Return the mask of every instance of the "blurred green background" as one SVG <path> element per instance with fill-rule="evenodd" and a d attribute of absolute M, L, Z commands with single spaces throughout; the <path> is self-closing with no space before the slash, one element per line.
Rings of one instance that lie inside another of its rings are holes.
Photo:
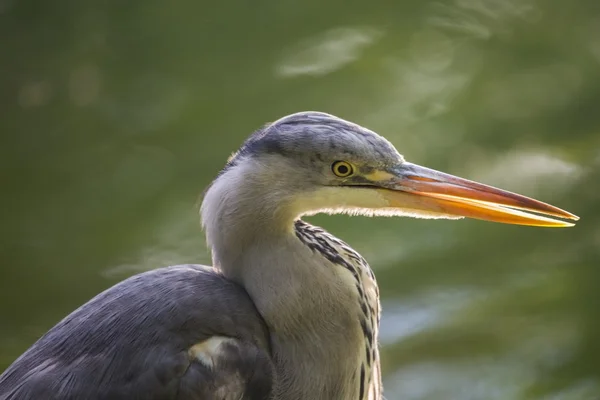
<path fill-rule="evenodd" d="M 210 263 L 197 215 L 198 196 L 251 131 L 288 113 L 309 109 L 329 112 L 364 125 L 388 137 L 410 161 L 529 195 L 567 209 L 583 218 L 576 228 L 552 230 L 510 226 L 474 221 L 438 221 L 336 217 L 310 218 L 350 243 L 369 260 L 381 284 L 384 306 L 381 337 L 387 399 L 484 399 L 600 399 L 600 6 L 596 0 L 393 0 L 372 2 L 331 0 L 211 1 L 90 1 L 0 0 L 0 157 L 1 169 L 0 228 L 0 371 L 57 321 L 100 291 L 137 272 L 177 263 Z"/>

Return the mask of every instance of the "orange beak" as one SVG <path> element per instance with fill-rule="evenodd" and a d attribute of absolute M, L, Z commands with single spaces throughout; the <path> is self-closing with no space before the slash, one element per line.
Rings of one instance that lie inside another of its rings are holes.
<path fill-rule="evenodd" d="M 374 183 L 385 189 L 379 191 L 387 201 L 390 207 L 405 207 L 407 203 L 414 209 L 452 216 L 472 218 L 502 223 L 546 227 L 571 227 L 572 223 L 553 218 L 554 217 L 575 221 L 580 218 L 555 206 L 520 195 L 413 164 L 404 162 L 383 175 L 387 178 Z"/>

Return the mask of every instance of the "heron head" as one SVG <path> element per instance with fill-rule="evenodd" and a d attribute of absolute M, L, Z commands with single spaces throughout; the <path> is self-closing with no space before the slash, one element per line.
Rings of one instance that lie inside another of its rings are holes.
<path fill-rule="evenodd" d="M 229 185 L 250 186 L 254 201 L 273 211 L 284 210 L 292 219 L 305 214 L 328 213 L 341 213 L 390 216 L 403 215 L 424 218 L 458 218 L 467 217 L 503 223 L 551 227 L 566 227 L 574 224 L 553 218 L 577 220 L 575 215 L 540 201 L 413 164 L 406 161 L 389 141 L 368 129 L 328 114 L 316 112 L 301 112 L 284 117 L 268 125 L 251 136 L 237 153 L 232 156 L 220 176 L 229 178 Z M 245 193 L 236 193 L 243 197 Z"/>

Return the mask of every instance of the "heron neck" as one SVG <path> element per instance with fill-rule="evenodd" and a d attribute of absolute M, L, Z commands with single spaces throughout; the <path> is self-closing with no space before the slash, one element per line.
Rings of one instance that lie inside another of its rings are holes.
<path fill-rule="evenodd" d="M 253 249 L 260 248 L 267 250 L 278 243 L 282 238 L 293 237 L 293 224 L 295 216 L 286 211 L 285 191 L 277 188 L 277 180 L 270 180 L 261 173 L 245 173 L 235 170 L 224 172 L 211 186 L 207 191 L 201 209 L 201 216 L 208 244 L 212 252 L 213 264 L 223 270 L 228 277 L 237 281 L 241 279 L 242 270 L 248 266 L 248 255 Z M 235 169 L 242 169 L 241 165 Z M 246 167 L 251 170 L 256 168 Z"/>
<path fill-rule="evenodd" d="M 296 236 L 294 225 L 295 215 L 287 212 L 280 199 L 284 192 L 274 187 L 268 190 L 258 182 L 252 182 L 252 178 L 239 179 L 239 174 L 226 174 L 219 178 L 207 192 L 202 208 L 202 218 L 215 265 L 222 270 L 225 276 L 241 284 L 247 291 L 269 327 L 277 371 L 286 386 L 279 390 L 298 394 L 298 399 L 356 398 L 357 385 L 340 385 L 354 379 L 359 360 L 364 353 L 364 337 L 357 316 L 359 312 L 356 285 L 349 272 L 334 266 L 304 243 Z"/>

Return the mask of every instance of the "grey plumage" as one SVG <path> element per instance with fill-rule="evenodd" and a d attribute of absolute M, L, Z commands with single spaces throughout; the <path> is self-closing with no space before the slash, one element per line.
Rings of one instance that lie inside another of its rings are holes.
<path fill-rule="evenodd" d="M 159 269 L 134 276 L 101 293 L 60 322 L 41 338 L 3 373 L 0 379 L 0 399 L 43 399 L 48 400 L 93 399 L 194 399 L 263 400 L 270 393 L 273 375 L 266 327 L 244 290 L 211 268 L 195 265 L 182 265 Z M 214 335 L 238 338 L 243 345 L 228 350 L 237 362 L 234 366 L 227 360 L 219 364 L 223 368 L 212 370 L 187 355 L 189 347 Z M 228 396 L 218 397 L 215 392 L 227 390 Z M 246 387 L 252 388 L 252 392 L 244 394 Z"/>
<path fill-rule="evenodd" d="M 339 239 L 299 219 L 303 216 L 322 212 L 389 216 L 400 215 L 427 218 L 454 218 L 466 216 L 500 222 L 544 226 L 572 226 L 566 222 L 513 210 L 509 207 L 577 220 L 576 216 L 547 204 L 406 162 L 387 140 L 363 127 L 324 113 L 306 112 L 289 115 L 256 131 L 230 160 L 205 193 L 200 215 L 212 255 L 214 268 L 193 265 L 169 267 L 137 275 L 105 291 L 64 319 L 33 345 L 0 376 L 0 400 L 32 399 L 265 400 L 382 400 L 380 363 L 377 342 L 380 312 L 379 294 L 375 277 L 365 259 Z"/>
<path fill-rule="evenodd" d="M 268 154 L 273 154 L 285 157 L 289 160 L 311 166 L 319 164 L 325 164 L 331 160 L 357 159 L 365 161 L 365 167 L 371 168 L 395 165 L 404 160 L 391 143 L 381 136 L 361 126 L 325 113 L 315 112 L 300 112 L 282 118 L 272 123 L 266 125 L 252 134 L 243 145 L 229 160 L 221 174 L 248 158 Z"/>

